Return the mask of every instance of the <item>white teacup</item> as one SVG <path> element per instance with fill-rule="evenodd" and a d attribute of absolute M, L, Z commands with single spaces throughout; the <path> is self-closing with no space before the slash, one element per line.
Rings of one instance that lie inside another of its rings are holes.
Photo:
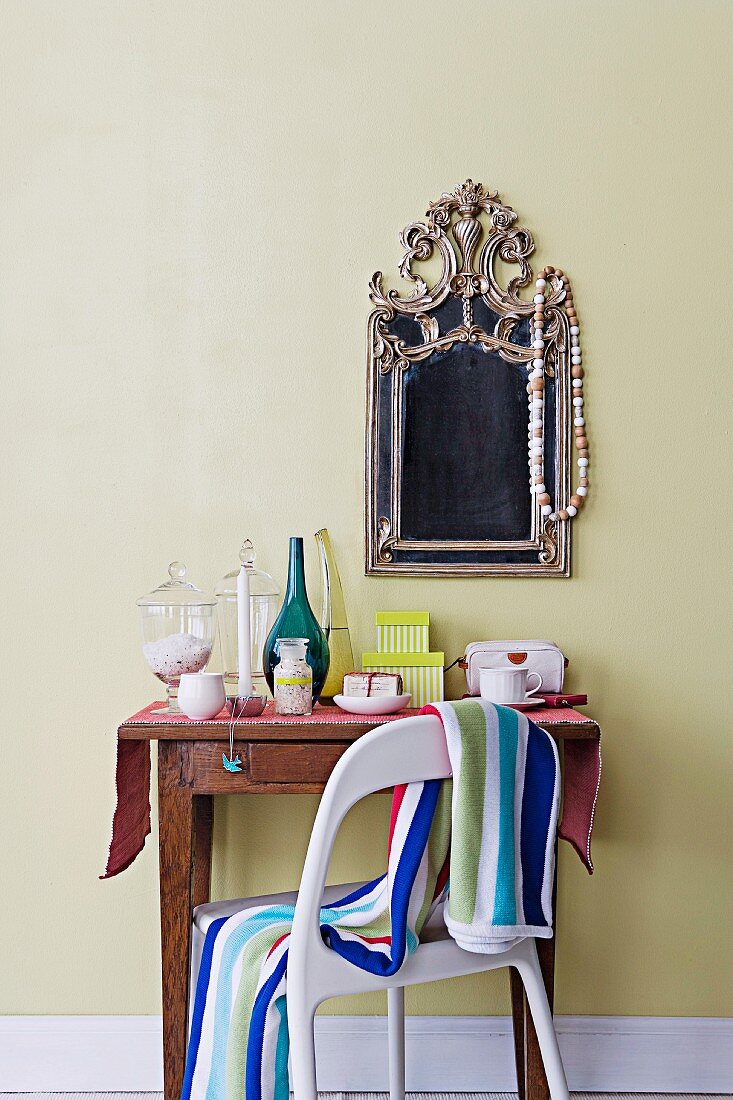
<path fill-rule="evenodd" d="M 498 704 L 505 704 L 520 703 L 530 699 L 537 693 L 542 686 L 542 678 L 538 672 L 531 672 L 524 668 L 481 668 L 480 673 L 480 694 L 483 699 Z M 528 677 L 536 677 L 537 681 L 535 686 L 528 689 Z"/>
<path fill-rule="evenodd" d="M 181 674 L 178 695 L 178 703 L 181 711 L 188 717 L 195 720 L 206 720 L 216 717 L 225 705 L 226 697 L 223 677 L 221 673 L 207 672 L 197 672 Z"/>

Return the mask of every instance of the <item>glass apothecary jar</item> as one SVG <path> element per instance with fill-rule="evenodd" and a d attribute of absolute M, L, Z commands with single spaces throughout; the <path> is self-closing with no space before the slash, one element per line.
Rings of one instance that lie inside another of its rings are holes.
<path fill-rule="evenodd" d="M 141 612 L 143 636 L 143 654 L 153 673 L 167 686 L 167 706 L 155 713 L 180 713 L 177 701 L 178 687 L 181 674 L 202 671 L 208 663 L 213 649 L 216 627 L 216 600 L 186 580 L 186 565 L 177 561 L 169 565 L 169 579 L 136 602 Z"/>
<path fill-rule="evenodd" d="M 251 670 L 254 693 L 265 696 L 269 694 L 263 671 L 263 656 L 264 646 L 278 610 L 280 595 L 278 586 L 269 574 L 254 567 L 256 555 L 252 542 L 247 538 L 239 551 L 240 562 L 245 566 L 249 579 L 250 603 Z M 218 618 L 222 665 L 227 693 L 236 694 L 238 680 L 237 623 L 237 579 L 240 570 L 240 566 L 228 573 L 217 585 L 215 593 L 218 604 Z"/>
<path fill-rule="evenodd" d="M 274 670 L 274 696 L 276 713 L 283 715 L 311 715 L 312 709 L 313 671 L 307 660 L 308 639 L 299 639 L 278 638 L 279 661 Z"/>

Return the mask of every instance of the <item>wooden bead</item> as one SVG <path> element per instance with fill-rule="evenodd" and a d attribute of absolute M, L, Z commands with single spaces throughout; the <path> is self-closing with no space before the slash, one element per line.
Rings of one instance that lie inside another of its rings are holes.
<path fill-rule="evenodd" d="M 544 270 L 545 276 L 548 274 L 552 274 L 555 273 L 555 269 L 552 265 L 547 265 Z"/>
<path fill-rule="evenodd" d="M 533 479 L 533 483 L 536 484 L 543 484 L 543 476 L 544 475 L 540 474 L 538 475 L 534 475 Z"/>
<path fill-rule="evenodd" d="M 537 378 L 532 380 L 530 384 L 533 391 L 542 391 L 544 388 L 544 382 L 542 378 Z"/>
<path fill-rule="evenodd" d="M 543 434 L 543 430 L 540 426 L 539 428 L 534 428 L 533 432 L 533 436 L 537 437 L 541 437 Z"/>
<path fill-rule="evenodd" d="M 584 370 L 581 364 L 573 364 L 571 368 L 571 374 L 573 378 L 577 378 L 582 379 L 584 376 Z"/>
<path fill-rule="evenodd" d="M 580 437 L 576 437 L 576 447 L 578 447 L 580 451 L 587 450 L 587 439 L 582 436 Z M 581 457 L 588 457 L 587 453 Z"/>
<path fill-rule="evenodd" d="M 589 458 L 589 452 L 587 447 L 579 447 L 578 450 L 579 457 Z M 576 444 L 578 442 L 576 439 Z"/>
<path fill-rule="evenodd" d="M 537 498 L 538 502 L 541 506 L 550 504 L 550 497 L 548 493 L 542 493 Z"/>
<path fill-rule="evenodd" d="M 581 487 L 585 487 L 587 488 L 589 484 L 589 480 L 586 478 L 580 478 L 579 480 L 579 484 Z"/>
<path fill-rule="evenodd" d="M 582 497 L 573 494 L 570 499 L 570 504 L 575 508 L 579 510 L 582 506 L 583 501 Z"/>
<path fill-rule="evenodd" d="M 560 269 L 554 269 L 554 272 L 556 276 L 560 279 L 562 279 L 564 275 L 563 271 Z"/>
<path fill-rule="evenodd" d="M 565 509 L 561 509 L 558 514 L 560 519 L 562 520 L 566 520 L 570 517 L 568 513 Z"/>

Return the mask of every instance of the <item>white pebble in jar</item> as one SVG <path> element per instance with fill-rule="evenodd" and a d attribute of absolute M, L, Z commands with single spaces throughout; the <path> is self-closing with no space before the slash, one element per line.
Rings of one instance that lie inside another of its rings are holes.
<path fill-rule="evenodd" d="M 152 671 L 160 678 L 164 680 L 186 673 L 193 673 L 202 670 L 208 662 L 211 655 L 211 646 L 201 639 L 189 633 L 179 633 L 170 635 L 162 639 L 144 644 L 143 653 Z"/>
<path fill-rule="evenodd" d="M 312 670 L 306 659 L 308 639 L 278 639 L 280 660 L 274 671 L 274 700 L 276 713 L 283 715 L 310 715 L 312 711 L 312 685 L 313 677 Z"/>

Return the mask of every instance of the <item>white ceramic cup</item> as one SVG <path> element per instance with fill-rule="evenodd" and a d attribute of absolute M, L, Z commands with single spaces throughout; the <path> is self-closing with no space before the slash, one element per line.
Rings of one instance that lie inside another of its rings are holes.
<path fill-rule="evenodd" d="M 482 698 L 493 703 L 504 704 L 521 703 L 535 695 L 542 685 L 542 678 L 538 672 L 531 672 L 524 668 L 481 668 L 480 673 L 480 694 Z M 536 677 L 538 681 L 535 686 L 528 690 L 528 677 Z"/>
<path fill-rule="evenodd" d="M 187 717 L 197 720 L 206 720 L 216 717 L 225 705 L 226 697 L 223 677 L 221 673 L 207 672 L 197 672 L 181 674 L 178 695 L 178 702 L 180 709 Z"/>

